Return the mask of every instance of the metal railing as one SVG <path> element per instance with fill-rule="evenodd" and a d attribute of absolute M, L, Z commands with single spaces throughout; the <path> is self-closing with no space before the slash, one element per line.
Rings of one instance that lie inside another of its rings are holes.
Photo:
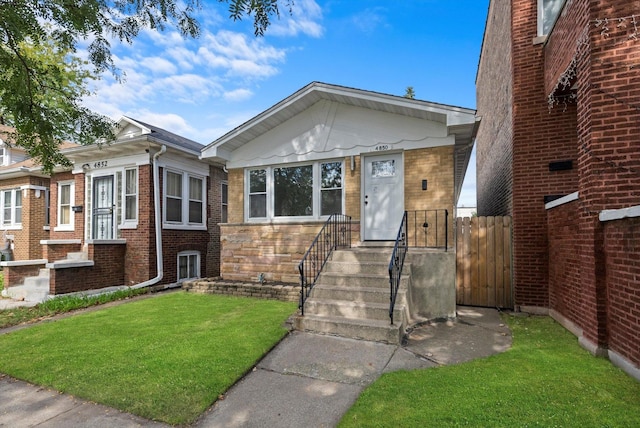
<path fill-rule="evenodd" d="M 448 248 L 449 224 L 449 214 L 447 209 L 435 209 L 431 210 L 407 211 L 408 233 L 408 245 L 412 247 L 434 248 L 444 249 L 446 252 Z"/>
<path fill-rule="evenodd" d="M 390 293 L 390 299 L 389 314 L 392 326 L 393 324 L 393 316 L 396 299 L 400 285 L 405 257 L 408 250 L 407 219 L 409 215 L 405 210 L 397 236 L 389 265 Z"/>
<path fill-rule="evenodd" d="M 302 315 L 304 315 L 304 304 L 320 273 L 332 251 L 338 248 L 344 248 L 351 247 L 351 217 L 340 214 L 332 214 L 325 223 L 307 251 L 298 266 L 300 276 L 301 286 L 299 306 Z"/>

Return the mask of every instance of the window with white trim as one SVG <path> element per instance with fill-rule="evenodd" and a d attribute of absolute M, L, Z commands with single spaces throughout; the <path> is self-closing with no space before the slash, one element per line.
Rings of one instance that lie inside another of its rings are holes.
<path fill-rule="evenodd" d="M 133 223 L 137 222 L 138 208 L 138 173 L 137 168 L 124 169 L 124 181 L 123 192 L 124 208 L 123 223 Z"/>
<path fill-rule="evenodd" d="M 567 0 L 538 0 L 538 36 L 543 36 L 548 35 L 551 31 L 566 1 Z"/>
<path fill-rule="evenodd" d="M 4 228 L 21 227 L 22 215 L 22 189 L 11 189 L 9 190 L 3 190 L 0 196 L 3 209 L 2 210 L 2 224 Z"/>
<path fill-rule="evenodd" d="M 7 157 L 7 152 L 5 147 L 4 146 L 0 146 L 0 166 L 2 166 L 6 165 Z M 0 144 L 2 141 L 3 140 L 0 140 Z"/>
<path fill-rule="evenodd" d="M 274 219 L 317 219 L 328 216 L 334 213 L 342 213 L 344 205 L 343 178 L 343 161 L 337 161 L 316 162 L 307 164 L 279 166 L 272 166 L 264 168 L 247 170 L 246 183 L 245 213 L 249 221 L 256 221 Z"/>
<path fill-rule="evenodd" d="M 178 274 L 177 281 L 180 282 L 191 279 L 200 278 L 200 252 L 196 251 L 184 251 L 178 253 L 178 264 L 177 262 L 178 270 Z"/>
<path fill-rule="evenodd" d="M 58 182 L 58 192 L 57 205 L 58 223 L 55 230 L 73 230 L 74 226 L 74 216 L 72 211 L 72 207 L 75 196 L 75 183 L 71 181 L 69 182 Z"/>
<path fill-rule="evenodd" d="M 45 189 L 44 192 L 45 204 L 45 208 L 44 225 L 47 229 L 50 225 L 50 193 L 48 189 Z"/>
<path fill-rule="evenodd" d="M 186 172 L 181 172 L 165 169 L 164 178 L 164 223 L 165 227 L 186 228 L 205 228 L 206 206 L 205 178 L 201 176 L 196 175 Z"/>

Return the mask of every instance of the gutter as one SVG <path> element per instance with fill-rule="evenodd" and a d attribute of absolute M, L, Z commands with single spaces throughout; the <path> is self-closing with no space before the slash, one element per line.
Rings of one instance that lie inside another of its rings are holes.
<path fill-rule="evenodd" d="M 163 277 L 162 239 L 161 228 L 161 224 L 159 178 L 159 173 L 158 158 L 166 152 L 166 146 L 162 145 L 161 150 L 153 155 L 154 195 L 155 227 L 157 270 L 157 275 L 156 277 L 129 287 L 131 289 L 138 289 L 153 285 L 159 282 Z"/>

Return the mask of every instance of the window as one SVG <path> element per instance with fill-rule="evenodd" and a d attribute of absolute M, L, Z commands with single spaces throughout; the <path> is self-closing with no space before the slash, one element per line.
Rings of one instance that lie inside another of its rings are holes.
<path fill-rule="evenodd" d="M 7 157 L 6 154 L 6 150 L 4 146 L 0 147 L 0 166 L 4 166 Z M 0 140 L 0 144 L 2 141 L 3 140 Z"/>
<path fill-rule="evenodd" d="M 44 191 L 45 205 L 45 211 L 44 226 L 48 228 L 50 224 L 50 193 L 48 189 Z"/>
<path fill-rule="evenodd" d="M 227 223 L 228 219 L 228 183 L 226 182 L 222 182 L 221 185 L 221 223 Z"/>
<path fill-rule="evenodd" d="M 187 227 L 189 228 L 196 227 L 205 228 L 206 203 L 205 178 L 184 172 L 171 171 L 166 170 L 164 183 L 164 212 L 165 226 L 177 228 Z"/>
<path fill-rule="evenodd" d="M 178 253 L 178 283 L 189 279 L 199 278 L 200 264 L 200 253 L 196 251 L 187 251 Z"/>
<path fill-rule="evenodd" d="M 58 182 L 58 225 L 56 230 L 73 230 L 74 224 L 72 210 L 72 206 L 74 199 L 74 182 Z"/>
<path fill-rule="evenodd" d="M 134 222 L 137 220 L 138 190 L 137 169 L 126 169 L 124 176 L 125 180 L 124 187 L 124 222 Z"/>
<path fill-rule="evenodd" d="M 285 167 L 273 168 L 274 186 L 274 214 L 276 217 L 289 216 L 309 216 L 313 214 L 313 168 L 310 164 L 305 166 Z"/>
<path fill-rule="evenodd" d="M 166 177 L 166 222 L 182 222 L 182 175 L 172 172 L 167 172 Z"/>
<path fill-rule="evenodd" d="M 262 169 L 248 170 L 247 175 L 246 203 L 245 210 L 248 220 L 302 218 L 315 219 L 343 211 L 343 161 L 331 161 L 329 162 L 318 162 L 310 164 L 287 166 L 275 166 Z"/>
<path fill-rule="evenodd" d="M 551 31 L 564 5 L 566 0 L 538 0 L 538 35 L 541 36 L 548 35 Z"/>
<path fill-rule="evenodd" d="M 22 218 L 22 190 L 20 189 L 3 190 L 1 195 L 2 201 L 2 224 L 5 228 L 10 227 L 20 227 Z"/>
<path fill-rule="evenodd" d="M 321 215 L 324 216 L 342 212 L 342 162 L 321 163 Z"/>

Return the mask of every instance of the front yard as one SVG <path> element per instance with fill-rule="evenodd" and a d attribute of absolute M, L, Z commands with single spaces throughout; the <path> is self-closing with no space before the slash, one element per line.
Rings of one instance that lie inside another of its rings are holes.
<path fill-rule="evenodd" d="M 0 336 L 0 371 L 14 377 L 103 404 L 150 419 L 175 424 L 191 423 L 245 373 L 287 333 L 284 322 L 296 309 L 295 303 L 176 292 L 38 325 L 12 333 Z"/>

